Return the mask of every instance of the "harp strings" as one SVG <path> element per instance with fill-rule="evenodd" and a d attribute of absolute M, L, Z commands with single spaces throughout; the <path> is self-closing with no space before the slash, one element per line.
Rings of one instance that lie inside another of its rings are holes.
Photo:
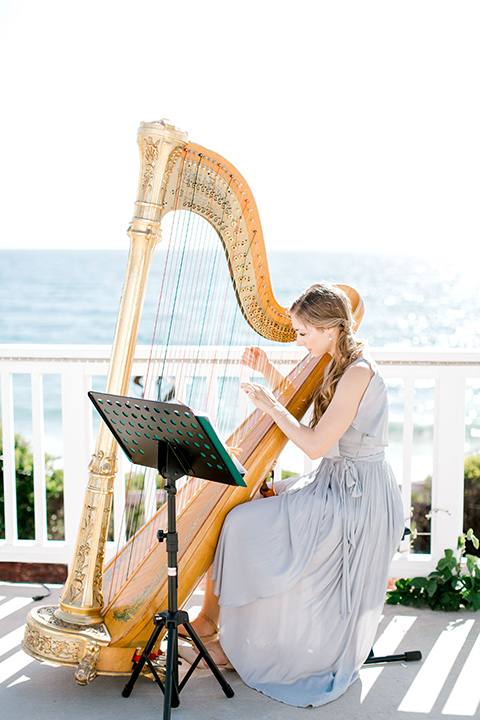
<path fill-rule="evenodd" d="M 252 410 L 240 388 L 242 382 L 257 375 L 239 362 L 244 345 L 272 345 L 247 325 L 236 300 L 224 251 L 216 231 L 203 217 L 178 207 L 163 220 L 163 240 L 153 258 L 162 266 L 160 273 L 151 273 L 151 277 L 158 277 L 156 293 L 158 300 L 148 364 L 143 387 L 143 396 L 147 399 L 166 399 L 185 403 L 197 411 L 210 413 L 223 440 L 236 437 L 232 433 Z M 115 594 L 115 588 L 122 585 L 153 545 L 157 543 L 156 533 L 162 522 L 164 494 L 155 470 L 132 466 L 128 483 L 128 496 L 121 535 L 126 547 L 113 566 L 109 597 Z M 207 481 L 195 478 L 184 478 L 177 486 L 177 513 L 181 513 Z M 195 178 L 199 184 L 211 181 L 211 166 L 198 164 Z M 224 172 L 216 167 L 213 176 L 212 196 L 217 191 L 217 176 Z M 248 205 L 245 201 L 240 212 L 245 213 Z M 232 371 L 228 365 L 241 365 Z"/>
<path fill-rule="evenodd" d="M 185 403 L 203 412 L 211 401 L 207 387 L 208 379 L 193 361 L 201 358 L 201 346 L 212 344 L 212 335 L 223 311 L 222 303 L 218 301 L 218 288 L 214 298 L 216 268 L 222 259 L 217 240 L 212 263 L 212 255 L 207 237 L 209 225 L 191 213 L 175 213 L 164 252 L 164 267 L 161 276 L 157 313 L 147 372 L 144 385 L 144 397 L 148 399 L 164 398 L 166 387 L 170 387 L 171 396 L 166 398 Z M 121 567 L 115 562 L 110 589 L 110 595 L 135 570 L 141 559 L 156 542 L 156 531 L 163 520 L 161 516 L 135 536 L 135 542 L 130 541 L 140 527 L 151 518 L 165 500 L 154 470 L 132 466 L 127 484 L 127 497 L 120 536 L 122 542 L 129 541 L 122 554 Z M 180 513 L 203 486 L 203 481 L 185 477 L 178 485 L 177 508 Z M 205 285 L 214 311 L 212 320 L 208 320 L 208 303 L 201 303 L 201 292 Z M 183 363 L 177 364 L 169 357 L 172 353 L 172 341 L 179 343 L 179 333 L 184 344 L 175 355 Z M 189 297 L 184 301 L 184 293 L 188 290 Z"/>

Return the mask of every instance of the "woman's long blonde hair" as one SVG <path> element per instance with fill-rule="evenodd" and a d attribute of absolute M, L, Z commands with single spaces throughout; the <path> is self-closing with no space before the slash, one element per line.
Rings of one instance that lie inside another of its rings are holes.
<path fill-rule="evenodd" d="M 331 284 L 322 282 L 311 286 L 298 298 L 294 301 L 289 310 L 291 314 L 295 314 L 304 324 L 318 328 L 328 328 L 339 327 L 339 333 L 335 353 L 314 396 L 313 418 L 311 423 L 313 427 L 319 420 L 332 400 L 338 382 L 348 366 L 361 356 L 364 347 L 362 342 L 356 340 L 353 328 L 354 322 L 349 298 L 341 289 Z"/>

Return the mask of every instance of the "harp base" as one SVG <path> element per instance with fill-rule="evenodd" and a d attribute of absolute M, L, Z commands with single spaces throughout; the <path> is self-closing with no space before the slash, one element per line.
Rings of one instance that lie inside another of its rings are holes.
<path fill-rule="evenodd" d="M 63 622 L 56 615 L 57 606 L 43 606 L 29 612 L 22 648 L 25 652 L 37 660 L 51 663 L 57 665 L 64 665 L 76 667 L 76 680 L 79 685 L 88 685 L 97 675 L 96 668 L 101 649 L 109 644 L 111 637 L 106 627 L 103 623 L 92 626 L 87 626 Z"/>

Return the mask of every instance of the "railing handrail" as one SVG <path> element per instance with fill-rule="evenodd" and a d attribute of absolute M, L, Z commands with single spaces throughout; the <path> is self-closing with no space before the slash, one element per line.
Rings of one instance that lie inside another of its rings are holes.
<path fill-rule="evenodd" d="M 15 360 L 49 360 L 56 362 L 65 360 L 72 361 L 110 361 L 111 345 L 49 344 L 0 344 L 0 362 Z M 480 368 L 480 349 L 428 349 L 422 348 L 414 349 L 392 348 L 368 348 L 367 352 L 372 355 L 378 364 L 394 363 L 396 365 L 460 365 Z M 267 348 L 272 357 L 284 358 L 288 354 L 294 359 L 305 354 L 303 349 L 294 345 L 283 346 L 273 345 Z M 236 351 L 240 355 L 244 347 L 233 348 L 229 346 L 201 346 L 200 351 L 206 354 L 229 355 Z M 170 346 L 171 357 L 182 357 L 186 351 L 198 352 L 197 346 Z M 137 345 L 135 357 L 138 361 L 148 359 L 152 347 L 145 345 Z"/>

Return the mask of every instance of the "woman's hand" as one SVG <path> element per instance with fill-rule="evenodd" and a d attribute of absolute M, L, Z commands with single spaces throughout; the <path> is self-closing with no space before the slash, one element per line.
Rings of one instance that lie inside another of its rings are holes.
<path fill-rule="evenodd" d="M 268 358 L 264 350 L 258 347 L 247 347 L 244 351 L 241 361 L 243 364 L 265 375 L 269 362 Z"/>
<path fill-rule="evenodd" d="M 248 383 L 242 383 L 241 387 L 256 407 L 264 412 L 268 413 L 280 404 L 278 402 L 270 391 L 261 385 L 247 382 Z"/>

